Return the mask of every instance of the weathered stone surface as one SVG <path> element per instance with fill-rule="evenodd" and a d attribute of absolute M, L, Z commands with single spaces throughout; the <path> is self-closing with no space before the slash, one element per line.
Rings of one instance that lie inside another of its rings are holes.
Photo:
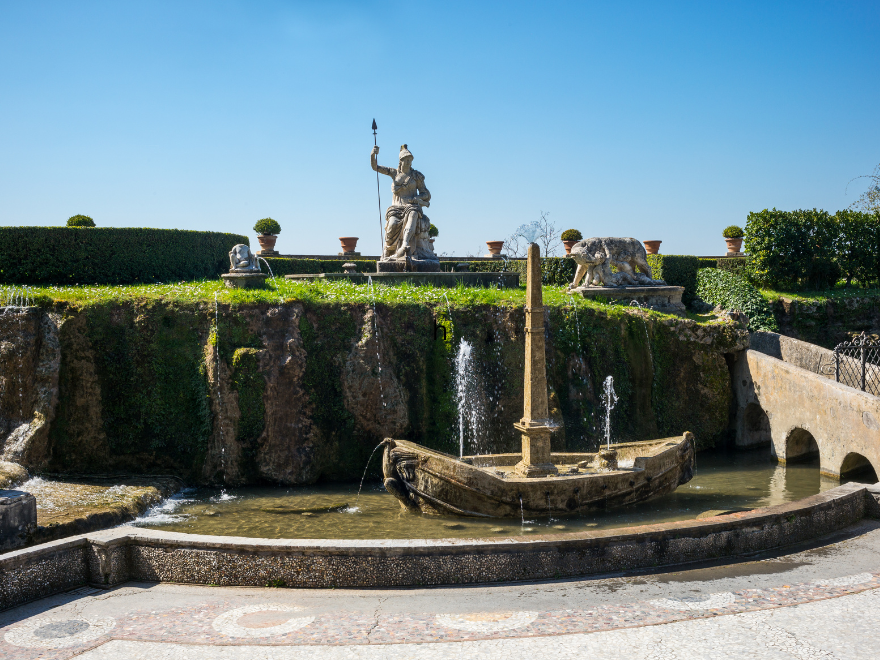
<path fill-rule="evenodd" d="M 782 334 L 830 349 L 842 342 L 850 340 L 851 333 L 864 332 L 875 335 L 880 334 L 880 297 L 854 297 L 832 298 L 822 301 L 782 297 L 772 303 L 773 312 Z"/>
<path fill-rule="evenodd" d="M 48 459 L 49 451 L 48 435 L 58 397 L 58 376 L 60 361 L 60 348 L 58 334 L 59 317 L 54 314 L 45 314 L 34 308 L 6 309 L 0 316 L 0 448 L 0 460 L 22 463 L 28 465 L 41 465 Z"/>
<path fill-rule="evenodd" d="M 647 261 L 646 250 L 641 242 L 633 238 L 607 237 L 594 237 L 577 242 L 571 249 L 570 257 L 577 263 L 577 269 L 569 289 L 576 289 L 583 278 L 585 287 L 596 286 L 610 287 L 621 286 L 641 286 L 664 285 L 663 280 L 653 280 L 651 269 Z M 617 272 L 612 272 L 612 265 L 616 268 Z"/>
<path fill-rule="evenodd" d="M 27 470 L 22 466 L 15 463 L 0 461 L 0 490 L 7 489 L 12 489 L 27 480 L 28 476 Z"/>
<path fill-rule="evenodd" d="M 343 392 L 345 407 L 354 417 L 356 425 L 380 437 L 391 437 L 401 434 L 409 424 L 405 393 L 391 366 L 397 362 L 393 347 L 389 341 L 391 329 L 372 309 L 368 309 L 363 317 L 360 332 L 360 339 L 354 343 L 346 361 L 343 373 Z M 383 370 L 381 356 L 385 356 L 388 364 Z"/>
<path fill-rule="evenodd" d="M 374 446 L 391 434 L 448 452 L 458 452 L 457 407 L 453 383 L 453 362 L 461 337 L 471 342 L 479 371 L 477 404 L 482 426 L 479 452 L 512 452 L 520 448 L 520 435 L 512 426 L 523 414 L 525 315 L 523 308 L 476 305 L 452 309 L 452 325 L 446 306 L 338 304 L 293 302 L 237 306 L 148 302 L 104 303 L 42 314 L 37 326 L 57 333 L 56 343 L 42 342 L 38 350 L 55 359 L 7 362 L 10 382 L 35 383 L 47 434 L 37 433 L 19 464 L 55 472 L 175 474 L 195 483 L 309 483 L 321 478 L 358 479 Z M 642 440 L 693 431 L 700 446 L 710 445 L 727 429 L 731 390 L 725 356 L 744 349 L 749 335 L 734 322 L 702 323 L 617 308 L 545 307 L 543 316 L 552 450 L 592 451 L 600 439 L 602 411 L 596 388 L 611 373 L 621 400 L 612 417 L 614 441 Z M 3 398 L 0 416 L 8 420 L 19 416 L 17 396 Z M 378 347 L 372 334 L 374 322 L 379 326 Z"/>
<path fill-rule="evenodd" d="M 750 333 L 750 348 L 793 365 L 827 378 L 834 378 L 834 352 L 823 347 L 780 334 L 771 332 L 758 331 Z"/>
<path fill-rule="evenodd" d="M 14 490 L 0 490 L 0 551 L 6 551 L 23 545 L 36 530 L 37 518 L 36 500 L 32 494 L 26 492 Z"/>
<path fill-rule="evenodd" d="M 588 286 L 584 285 L 570 290 L 573 295 L 579 295 L 585 298 L 603 299 L 625 304 L 635 301 L 641 306 L 657 311 L 670 314 L 683 314 L 686 310 L 681 298 L 684 292 L 684 287 L 656 285 L 652 286 Z"/>
<path fill-rule="evenodd" d="M 736 444 L 743 447 L 769 443 L 774 454 L 782 463 L 818 454 L 821 473 L 834 478 L 868 464 L 880 475 L 880 398 L 836 382 L 820 375 L 754 350 L 748 350 L 741 355 L 734 367 L 733 376 L 737 404 L 736 421 Z"/>

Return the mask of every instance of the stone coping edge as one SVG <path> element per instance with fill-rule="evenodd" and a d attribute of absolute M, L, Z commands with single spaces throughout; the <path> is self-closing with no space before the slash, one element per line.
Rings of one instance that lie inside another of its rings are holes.
<path fill-rule="evenodd" d="M 866 516 L 880 518 L 880 486 L 850 483 L 788 504 L 714 517 L 627 528 L 524 537 L 393 540 L 274 539 L 204 536 L 124 526 L 34 546 L 0 555 L 0 610 L 87 584 L 108 588 L 131 580 L 231 586 L 344 587 L 398 587 L 484 583 L 574 577 L 676 565 L 756 553 L 816 539 L 850 526 Z"/>

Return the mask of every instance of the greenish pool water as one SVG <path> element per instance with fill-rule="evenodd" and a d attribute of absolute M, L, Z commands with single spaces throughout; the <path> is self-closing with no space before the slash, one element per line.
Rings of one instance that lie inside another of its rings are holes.
<path fill-rule="evenodd" d="M 226 490 L 204 489 L 184 491 L 151 510 L 135 523 L 144 527 L 197 534 L 265 538 L 330 538 L 349 539 L 470 537 L 532 535 L 641 525 L 694 518 L 708 511 L 767 507 L 806 497 L 835 486 L 839 483 L 819 477 L 818 462 L 780 466 L 765 451 L 727 452 L 698 453 L 696 477 L 671 494 L 635 505 L 584 515 L 528 518 L 524 523 L 519 519 L 481 519 L 430 516 L 405 512 L 378 481 L 366 482 L 357 503 L 358 484 L 327 484 L 303 487 L 252 487 Z M 331 512 L 325 509 L 346 505 Z"/>

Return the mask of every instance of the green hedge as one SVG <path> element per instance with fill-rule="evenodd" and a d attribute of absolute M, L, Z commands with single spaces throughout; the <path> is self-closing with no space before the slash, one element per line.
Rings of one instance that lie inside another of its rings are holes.
<path fill-rule="evenodd" d="M 735 310 L 745 313 L 749 318 L 749 330 L 778 331 L 778 327 L 769 304 L 760 293 L 757 288 L 744 279 L 726 271 L 718 269 L 704 268 L 699 271 L 697 277 L 698 282 L 697 293 L 702 300 L 729 310 Z"/>
<path fill-rule="evenodd" d="M 566 286 L 572 282 L 576 268 L 576 264 L 571 258 L 565 257 L 541 258 L 542 278 L 542 283 L 548 285 Z M 489 261 L 470 262 L 470 272 L 519 272 L 521 285 L 526 283 L 527 260 L 495 260 Z"/>
<path fill-rule="evenodd" d="M 656 254 L 647 256 L 648 261 L 655 279 L 663 279 L 668 285 L 685 287 L 681 300 L 687 305 L 691 303 L 697 293 L 697 273 L 701 267 L 701 261 L 697 256 L 683 255 L 664 255 Z"/>
<path fill-rule="evenodd" d="M 7 284 L 119 284 L 181 281 L 215 277 L 229 269 L 229 252 L 235 244 L 248 244 L 248 238 L 240 235 L 212 232 L 141 228 L 6 227 L 0 227 L 0 282 Z"/>
<path fill-rule="evenodd" d="M 699 268 L 714 268 L 718 267 L 718 259 L 710 258 L 699 258 Z"/>
<path fill-rule="evenodd" d="M 298 259 L 271 257 L 265 259 L 275 276 L 281 276 L 293 274 L 344 273 L 343 266 L 348 261 L 338 260 Z M 350 260 L 355 264 L 357 272 L 376 273 L 376 260 Z M 262 260 L 258 260 L 262 271 L 267 273 L 266 266 Z"/>
<path fill-rule="evenodd" d="M 848 210 L 838 211 L 835 217 L 838 229 L 834 245 L 835 257 L 848 286 L 855 279 L 864 286 L 871 282 L 880 278 L 880 257 L 880 214 L 869 214 Z"/>
<path fill-rule="evenodd" d="M 822 289 L 834 286 L 841 276 L 845 276 L 848 284 L 855 280 L 866 286 L 880 276 L 880 215 L 839 210 L 833 217 L 823 210 L 798 210 L 790 212 L 766 209 L 758 213 L 749 213 L 746 229 L 745 249 L 751 255 L 749 278 L 760 286 L 781 289 Z"/>

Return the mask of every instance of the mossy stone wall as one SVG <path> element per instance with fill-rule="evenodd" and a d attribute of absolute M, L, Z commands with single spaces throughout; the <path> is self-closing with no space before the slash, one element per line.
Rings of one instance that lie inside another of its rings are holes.
<path fill-rule="evenodd" d="M 368 458 L 384 437 L 402 437 L 457 455 L 459 446 L 458 405 L 453 365 L 462 340 L 470 342 L 478 385 L 472 402 L 479 412 L 479 438 L 467 431 L 465 452 L 518 451 L 520 439 L 512 424 L 521 417 L 524 362 L 524 308 L 477 305 L 452 309 L 414 304 L 386 305 L 296 303 L 225 306 L 146 302 L 93 304 L 55 309 L 62 314 L 59 402 L 50 434 L 51 459 L 45 467 L 54 472 L 176 474 L 194 483 L 307 483 L 320 479 L 347 480 L 360 478 Z M 732 394 L 725 356 L 744 348 L 747 334 L 729 322 L 702 323 L 613 307 L 548 307 L 545 315 L 551 414 L 562 426 L 552 439 L 556 449 L 589 450 L 597 447 L 603 436 L 602 382 L 611 374 L 619 400 L 611 415 L 613 442 L 695 433 L 700 447 L 710 447 L 724 437 Z M 371 473 L 379 470 L 374 456 Z"/>

